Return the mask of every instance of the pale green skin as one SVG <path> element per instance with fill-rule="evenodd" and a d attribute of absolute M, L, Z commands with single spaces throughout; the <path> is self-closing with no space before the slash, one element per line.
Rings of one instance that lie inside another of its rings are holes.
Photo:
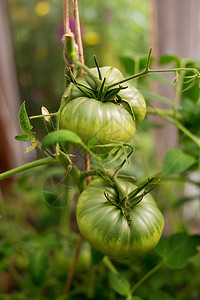
<path fill-rule="evenodd" d="M 97 137 L 99 138 L 98 145 L 102 145 L 109 144 L 113 142 L 130 142 L 134 136 L 136 130 L 135 123 L 130 114 L 123 108 L 110 102 L 105 103 L 84 97 L 80 97 L 73 100 L 68 103 L 63 109 L 61 113 L 60 128 L 67 129 L 72 131 L 79 135 L 85 143 L 89 142 L 92 138 Z"/>
<path fill-rule="evenodd" d="M 130 223 L 125 219 L 120 209 L 110 203 L 104 196 L 104 191 L 116 196 L 116 193 L 112 187 L 100 178 L 92 181 L 79 197 L 78 202 L 76 216 L 79 229 L 84 238 L 88 240 L 91 244 L 91 245 L 104 254 L 113 257 L 132 257 L 144 254 L 156 246 L 161 236 L 164 224 L 164 219 L 153 198 L 150 194 L 146 195 L 141 202 L 131 209 L 132 211 L 130 216 L 132 220 Z M 129 182 L 119 180 L 122 187 L 128 194 L 137 187 Z"/>
<path fill-rule="evenodd" d="M 131 86 L 127 89 L 119 91 L 119 96 L 129 102 L 132 108 L 132 115 L 126 108 L 130 106 L 125 103 L 124 106 L 110 102 L 102 102 L 92 98 L 85 97 L 83 93 L 74 86 L 73 86 L 69 96 L 65 105 L 61 111 L 59 124 L 60 128 L 70 130 L 78 134 L 85 143 L 87 143 L 96 136 L 99 139 L 96 145 L 93 149 L 96 153 L 103 153 L 107 152 L 112 148 L 100 146 L 103 145 L 113 143 L 130 143 L 135 134 L 136 129 L 136 125 L 140 123 L 144 118 L 146 113 L 146 104 L 144 99 L 137 89 Z M 108 67 L 101 68 L 102 77 L 107 77 L 106 82 L 107 85 L 112 84 L 124 78 L 118 69 Z M 90 88 L 95 89 L 95 83 L 86 73 L 83 76 L 77 79 L 78 82 Z M 98 69 L 94 68 L 90 70 L 98 77 L 97 70 Z"/>

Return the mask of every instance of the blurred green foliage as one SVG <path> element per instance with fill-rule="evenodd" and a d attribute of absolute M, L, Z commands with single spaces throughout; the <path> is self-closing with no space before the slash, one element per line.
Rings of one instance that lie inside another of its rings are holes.
<path fill-rule="evenodd" d="M 62 300 L 67 298 L 61 297 L 78 238 L 78 233 L 75 220 L 76 189 L 61 168 L 42 168 L 24 173 L 4 198 L 0 231 L 0 299 L 5 300 L 53 299 Z M 12 31 L 18 77 L 22 101 L 26 100 L 28 111 L 32 114 L 40 114 L 40 108 L 43 104 L 52 112 L 58 109 L 65 84 L 65 69 L 62 51 L 63 20 L 62 1 L 8 0 L 9 13 Z M 143 69 L 149 42 L 149 1 L 131 0 L 104 0 L 100 1 L 89 0 L 80 2 L 80 13 L 86 65 L 94 66 L 93 56 L 95 53 L 100 65 L 111 65 L 121 68 L 126 75 L 130 75 Z M 145 282 L 136 292 L 135 300 L 158 300 L 162 299 L 191 300 L 198 300 L 200 296 L 199 284 L 200 280 L 199 270 L 200 270 L 199 256 L 193 256 L 186 268 L 174 271 L 166 267 L 162 268 Z M 69 299 L 125 299 L 114 291 L 108 283 L 108 270 L 101 262 L 97 267 L 92 264 L 91 250 L 88 243 L 84 241 Z M 191 197 L 183 198 L 184 181 L 190 170 L 191 164 L 179 178 L 169 178 L 154 192 L 158 205 L 165 215 L 166 226 L 170 234 L 179 231 L 196 231 L 196 220 L 183 220 L 183 204 L 194 199 Z M 131 176 L 136 174 L 138 182 L 162 171 L 156 160 L 154 148 L 155 143 L 151 134 L 152 128 L 160 128 L 160 125 L 146 119 L 138 128 L 133 144 L 135 151 L 128 168 L 123 167 L 123 173 Z M 139 280 L 161 260 L 154 250 L 144 257 L 123 261 L 114 261 L 118 270 L 132 285 Z M 183 124 L 195 134 L 199 132 L 199 89 L 196 85 L 183 93 L 183 104 L 180 111 Z M 149 92 L 149 81 L 141 79 L 133 83 L 142 90 L 148 103 L 153 97 L 156 101 L 171 103 L 171 100 Z M 198 158 L 200 149 L 192 141 L 180 133 L 181 150 Z M 173 63 L 178 67 L 182 62 L 178 57 L 168 55 L 160 59 L 160 64 Z M 36 132 L 42 135 L 44 128 L 43 121 L 31 121 Z M 153 80 L 164 81 L 174 87 L 174 83 L 162 77 L 151 76 Z M 192 62 L 187 62 L 187 66 L 200 66 Z M 95 267 L 97 279 L 95 283 L 94 271 Z M 196 171 L 198 166 L 197 162 L 193 167 Z M 72 30 L 74 25 L 71 19 Z"/>

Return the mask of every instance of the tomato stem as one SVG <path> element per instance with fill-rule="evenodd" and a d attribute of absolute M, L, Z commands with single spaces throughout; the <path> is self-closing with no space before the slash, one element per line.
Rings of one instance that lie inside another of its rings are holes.
<path fill-rule="evenodd" d="M 117 82 L 107 86 L 109 89 L 115 86 L 126 82 L 133 79 L 147 75 L 147 74 L 156 73 L 179 72 L 177 73 L 181 72 L 190 71 L 194 73 L 195 74 L 194 76 L 198 79 L 200 78 L 200 74 L 198 70 L 194 68 L 188 68 L 184 67 L 180 68 L 164 69 L 160 69 L 156 70 L 150 69 L 150 61 L 152 52 L 152 48 L 150 48 L 147 59 L 147 61 L 145 69 L 141 72 L 137 74 L 131 76 Z"/>
<path fill-rule="evenodd" d="M 104 256 L 103 261 L 103 262 L 108 269 L 113 273 L 119 273 L 117 269 L 115 267 L 111 261 L 108 256 Z"/>
<path fill-rule="evenodd" d="M 18 167 L 5 172 L 0 174 L 0 180 L 6 179 L 7 178 L 16 174 L 24 171 L 31 168 L 37 167 L 42 165 L 59 164 L 58 160 L 54 158 L 52 158 L 46 157 L 48 158 L 44 158 L 31 162 Z"/>
<path fill-rule="evenodd" d="M 131 292 L 131 296 L 136 290 L 137 289 L 145 282 L 143 281 L 145 281 L 160 269 L 164 264 L 164 260 L 163 260 L 152 269 L 143 276 L 131 289 L 130 294 Z"/>
<path fill-rule="evenodd" d="M 163 110 L 152 108 L 147 108 L 148 113 L 150 113 L 158 115 L 167 121 L 175 126 L 187 136 L 200 148 L 200 139 L 195 136 L 185 127 L 181 124 L 179 120 L 175 119 L 171 116 L 171 111 Z"/>
<path fill-rule="evenodd" d="M 42 118 L 50 116 L 56 116 L 57 117 L 58 116 L 58 112 L 54 113 L 51 113 L 43 115 L 39 115 L 31 116 L 28 118 L 31 119 Z"/>
<path fill-rule="evenodd" d="M 76 66 L 84 70 L 92 79 L 94 81 L 96 85 L 96 87 L 100 87 L 102 83 L 102 82 L 89 68 L 83 64 L 78 60 L 75 60 L 74 63 Z"/>

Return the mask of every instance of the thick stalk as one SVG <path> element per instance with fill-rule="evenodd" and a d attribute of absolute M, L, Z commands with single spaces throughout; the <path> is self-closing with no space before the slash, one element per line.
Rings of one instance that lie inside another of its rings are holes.
<path fill-rule="evenodd" d="M 82 69 L 92 78 L 96 85 L 96 87 L 101 87 L 99 86 L 103 83 L 102 82 L 90 69 L 91 68 L 89 68 L 83 64 L 78 60 L 77 60 L 73 62 L 75 63 L 74 64 L 78 67 Z"/>
<path fill-rule="evenodd" d="M 18 167 L 5 172 L 0 174 L 0 180 L 2 180 L 9 177 L 21 172 L 22 172 L 28 169 L 44 165 L 55 164 L 59 164 L 59 162 L 54 158 L 43 158 L 23 165 Z"/>

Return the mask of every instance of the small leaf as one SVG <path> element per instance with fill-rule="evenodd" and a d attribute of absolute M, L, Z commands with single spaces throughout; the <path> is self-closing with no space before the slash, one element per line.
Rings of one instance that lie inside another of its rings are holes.
<path fill-rule="evenodd" d="M 43 150 L 50 146 L 51 145 L 58 143 L 66 142 L 71 143 L 80 144 L 78 145 L 83 145 L 83 143 L 81 139 L 78 135 L 71 131 L 67 130 L 58 130 L 60 131 L 55 131 L 50 133 L 43 139 L 42 144 L 42 148 Z"/>
<path fill-rule="evenodd" d="M 200 235 L 188 235 L 185 233 L 180 233 L 167 237 L 162 237 L 155 249 L 158 254 L 162 257 L 163 257 L 165 263 L 169 268 L 176 269 L 180 269 L 185 267 L 188 263 L 188 259 L 197 254 L 198 252 L 197 248 L 200 244 Z"/>
<path fill-rule="evenodd" d="M 103 254 L 93 247 L 91 247 L 92 262 L 93 264 L 97 264 L 101 262 L 105 255 Z"/>
<path fill-rule="evenodd" d="M 15 139 L 18 141 L 28 141 L 30 137 L 28 136 L 30 135 L 22 134 L 24 135 L 19 135 L 15 136 Z"/>
<path fill-rule="evenodd" d="M 167 152 L 162 165 L 162 174 L 163 176 L 167 176 L 183 172 L 184 171 L 194 164 L 196 159 L 193 156 L 186 154 L 183 152 L 177 149 L 172 149 Z"/>
<path fill-rule="evenodd" d="M 23 133 L 28 134 L 29 134 L 31 129 L 33 128 L 31 124 L 30 123 L 26 110 L 25 105 L 25 101 L 24 101 L 21 106 L 20 108 L 19 115 L 19 119 L 21 128 Z"/>
<path fill-rule="evenodd" d="M 109 282 L 112 287 L 118 294 L 123 295 L 127 295 L 130 289 L 130 284 L 121 274 L 117 273 L 115 273 L 109 272 L 108 276 Z"/>

